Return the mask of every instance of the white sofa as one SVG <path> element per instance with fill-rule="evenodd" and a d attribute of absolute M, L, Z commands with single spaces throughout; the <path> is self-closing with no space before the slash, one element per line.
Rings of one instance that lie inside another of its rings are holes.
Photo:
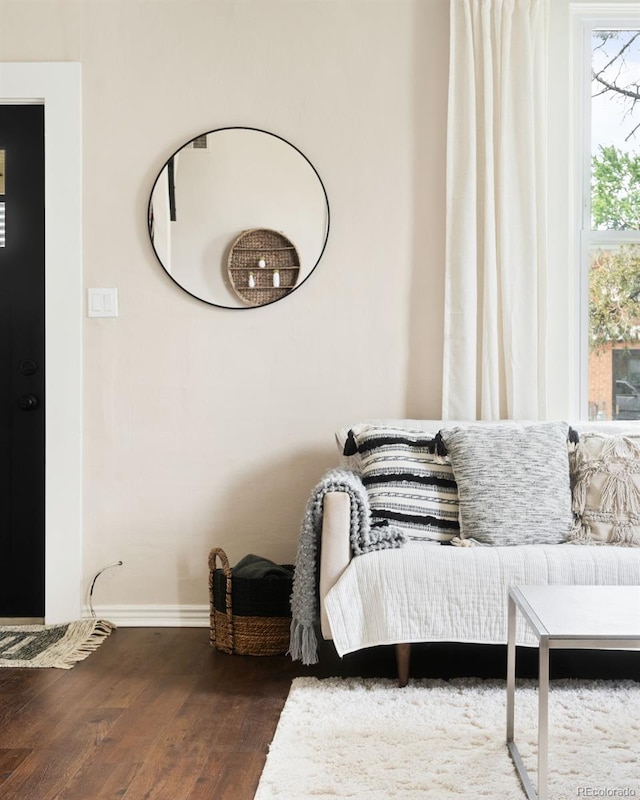
<path fill-rule="evenodd" d="M 319 582 L 321 627 L 324 639 L 332 639 L 339 655 L 378 645 L 396 645 L 400 686 L 408 681 L 410 643 L 429 642 L 506 643 L 507 590 L 510 585 L 555 584 L 640 585 L 640 548 L 566 544 L 475 547 L 430 546 L 420 542 L 409 542 L 399 549 L 386 549 L 352 557 L 350 543 L 350 506 L 348 494 L 341 492 L 328 492 L 324 498 Z M 583 423 L 570 423 L 579 434 L 588 432 L 640 434 L 640 423 Z M 463 423 L 405 420 L 366 420 L 367 424 L 433 431 Z M 536 639 L 518 620 L 517 644 L 534 645 Z M 348 432 L 345 428 L 336 434 L 341 467 L 354 467 L 341 456 Z"/>

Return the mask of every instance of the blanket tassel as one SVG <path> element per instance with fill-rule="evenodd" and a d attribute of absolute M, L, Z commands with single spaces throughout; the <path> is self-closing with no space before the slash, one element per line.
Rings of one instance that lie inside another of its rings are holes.
<path fill-rule="evenodd" d="M 293 660 L 300 660 L 305 665 L 310 665 L 318 662 L 318 656 L 317 652 L 318 644 L 316 633 L 313 625 L 304 624 L 297 620 L 293 619 L 291 624 L 290 637 L 290 646 L 289 653 Z"/>

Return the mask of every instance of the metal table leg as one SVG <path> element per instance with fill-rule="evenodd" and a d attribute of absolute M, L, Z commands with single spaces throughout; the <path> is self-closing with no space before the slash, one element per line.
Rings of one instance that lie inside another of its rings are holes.
<path fill-rule="evenodd" d="M 539 706 L 539 725 L 542 720 L 544 724 L 539 727 L 539 753 L 544 752 L 543 760 L 539 761 L 538 784 L 538 792 L 543 794 L 536 794 L 535 788 L 529 776 L 517 746 L 514 739 L 515 701 L 515 677 L 516 655 L 515 635 L 516 631 L 516 603 L 509 594 L 508 605 L 507 666 L 507 746 L 528 800 L 548 800 L 546 779 L 547 773 L 547 719 L 548 697 L 548 641 L 546 641 L 546 669 L 541 670 L 540 679 L 544 679 L 544 704 Z M 540 714 L 544 705 L 544 720 Z M 539 777 L 544 773 L 544 785 Z M 542 666 L 543 659 L 541 654 L 539 662 Z M 539 691 L 539 703 L 543 693 Z M 544 729 L 543 740 L 540 736 Z M 539 772 L 542 765 L 543 773 Z"/>
<path fill-rule="evenodd" d="M 538 707 L 538 800 L 548 800 L 548 707 L 549 685 L 549 644 L 548 637 L 542 636 L 539 643 L 539 666 Z"/>
<path fill-rule="evenodd" d="M 515 657 L 516 653 L 515 644 L 515 635 L 516 607 L 515 602 L 511 596 L 509 596 L 508 603 L 508 621 L 507 644 L 507 743 L 514 742 L 514 719 L 515 709 L 514 705 L 515 697 Z"/>

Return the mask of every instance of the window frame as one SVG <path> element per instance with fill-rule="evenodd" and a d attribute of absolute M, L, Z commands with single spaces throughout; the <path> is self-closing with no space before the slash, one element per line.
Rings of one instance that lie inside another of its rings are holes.
<path fill-rule="evenodd" d="M 595 29 L 640 29 L 636 3 L 601 3 L 572 3 L 570 7 L 572 17 L 573 43 L 574 127 L 574 204 L 575 256 L 573 261 L 579 263 L 579 405 L 581 418 L 588 419 L 589 390 L 589 281 L 590 249 L 594 246 L 617 246 L 627 243 L 640 243 L 640 231 L 591 231 L 591 81 L 592 35 Z"/>

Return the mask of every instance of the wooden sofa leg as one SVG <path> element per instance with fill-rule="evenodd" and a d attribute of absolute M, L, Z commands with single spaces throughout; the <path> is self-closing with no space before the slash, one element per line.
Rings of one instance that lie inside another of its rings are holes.
<path fill-rule="evenodd" d="M 400 688 L 407 686 L 409 678 L 411 644 L 407 643 L 400 643 L 395 645 L 398 679 L 398 683 Z"/>

